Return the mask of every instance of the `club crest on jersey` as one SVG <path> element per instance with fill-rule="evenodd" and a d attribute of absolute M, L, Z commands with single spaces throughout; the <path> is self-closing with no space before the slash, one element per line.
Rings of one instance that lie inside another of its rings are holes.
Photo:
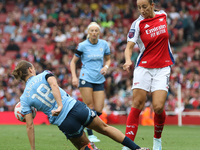
<path fill-rule="evenodd" d="M 103 50 L 103 48 L 100 48 L 101 53 Z"/>
<path fill-rule="evenodd" d="M 135 29 L 130 29 L 128 36 L 129 38 L 133 38 L 135 33 Z"/>

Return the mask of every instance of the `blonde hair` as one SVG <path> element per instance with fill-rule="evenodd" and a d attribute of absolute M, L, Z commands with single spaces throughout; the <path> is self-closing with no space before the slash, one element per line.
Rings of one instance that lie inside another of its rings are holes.
<path fill-rule="evenodd" d="M 21 80 L 25 81 L 25 78 L 29 75 L 28 72 L 28 68 L 31 67 L 31 69 L 33 65 L 29 62 L 27 61 L 23 60 L 19 62 L 13 71 L 12 74 L 17 80 Z"/>
<path fill-rule="evenodd" d="M 100 31 L 101 27 L 99 26 L 100 25 L 95 22 L 92 22 L 88 25 L 87 30 L 88 31 L 90 27 L 94 26 L 99 28 Z M 89 34 L 87 34 L 87 40 L 89 38 Z M 99 39 L 99 36 L 98 37 Z"/>

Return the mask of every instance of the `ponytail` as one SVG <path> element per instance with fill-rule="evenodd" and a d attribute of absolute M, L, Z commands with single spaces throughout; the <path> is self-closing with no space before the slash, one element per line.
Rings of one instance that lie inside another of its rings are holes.
<path fill-rule="evenodd" d="M 25 81 L 25 78 L 29 75 L 28 72 L 28 68 L 31 67 L 32 69 L 32 64 L 30 62 L 23 60 L 19 62 L 13 71 L 12 74 L 17 80 L 21 80 Z"/>

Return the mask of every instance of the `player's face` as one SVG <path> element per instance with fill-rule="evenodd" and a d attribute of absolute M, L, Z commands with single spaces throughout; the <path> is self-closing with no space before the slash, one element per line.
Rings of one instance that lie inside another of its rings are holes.
<path fill-rule="evenodd" d="M 88 31 L 89 37 L 89 38 L 93 40 L 98 39 L 98 37 L 100 33 L 100 32 L 99 28 L 95 26 L 91 26 Z"/>
<path fill-rule="evenodd" d="M 149 0 L 137 0 L 137 5 L 138 9 L 143 17 L 147 19 L 148 18 L 150 18 L 154 8 L 154 4 L 153 3 L 151 4 L 150 5 Z"/>

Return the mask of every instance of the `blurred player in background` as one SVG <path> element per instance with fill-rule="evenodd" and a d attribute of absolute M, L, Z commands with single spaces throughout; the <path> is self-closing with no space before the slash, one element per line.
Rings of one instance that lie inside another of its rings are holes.
<path fill-rule="evenodd" d="M 87 127 L 93 129 L 98 132 L 105 135 L 122 144 L 134 150 L 138 149 L 142 150 L 149 150 L 146 148 L 141 148 L 117 129 L 106 124 L 96 115 L 96 111 L 90 109 L 82 102 L 76 100 L 71 97 L 62 89 L 58 86 L 57 81 L 53 74 L 49 71 L 45 71 L 37 75 L 34 66 L 29 62 L 23 60 L 18 63 L 13 72 L 14 77 L 19 80 L 23 80 L 26 84 L 24 91 L 20 99 L 22 109 L 21 114 L 25 115 L 27 132 L 29 140 L 31 146 L 31 150 L 35 150 L 35 140 L 34 127 L 32 115 L 31 107 L 35 107 L 38 111 L 42 111 L 48 116 L 50 123 L 58 126 L 59 128 L 65 135 L 74 145 L 77 149 L 82 150 L 93 150 L 90 144 L 88 139 L 83 131 L 84 127 Z"/>
<path fill-rule="evenodd" d="M 104 85 L 105 79 L 104 75 L 105 75 L 109 67 L 111 62 L 110 59 L 110 49 L 107 42 L 105 40 L 99 39 L 100 33 L 100 26 L 95 22 L 91 22 L 88 26 L 88 32 L 87 39 L 79 44 L 74 56 L 72 60 L 70 65 L 72 77 L 72 85 L 75 87 L 79 87 L 83 101 L 89 108 L 94 109 L 99 117 L 102 113 L 102 112 L 104 105 Z M 89 140 L 92 142 L 100 142 L 100 141 L 97 137 L 93 135 L 93 133 L 91 129 L 87 129 L 88 135 Z M 79 80 L 76 74 L 76 65 L 77 61 L 81 58 L 82 66 L 79 78 Z M 104 63 L 104 58 L 105 60 L 105 66 Z"/>
<path fill-rule="evenodd" d="M 138 19 L 133 22 L 129 31 L 127 39 L 127 45 L 125 51 L 125 64 L 123 65 L 123 69 L 129 71 L 132 64 L 131 59 L 132 51 L 135 44 L 137 43 L 140 49 L 140 53 L 138 57 L 134 72 L 132 90 L 133 88 L 133 96 L 132 107 L 127 120 L 126 127 L 126 135 L 134 141 L 137 132 L 140 113 L 144 106 L 147 94 L 147 92 L 152 92 L 152 100 L 153 108 L 155 113 L 154 118 L 154 131 L 153 150 L 162 150 L 161 136 L 164 125 L 166 115 L 164 110 L 164 106 L 168 91 L 169 85 L 169 79 L 171 70 L 171 66 L 174 62 L 169 42 L 169 38 L 166 19 L 168 15 L 163 11 L 155 10 L 153 0 L 137 0 L 137 7 L 141 14 Z M 129 148 L 123 147 L 124 150 Z"/>

